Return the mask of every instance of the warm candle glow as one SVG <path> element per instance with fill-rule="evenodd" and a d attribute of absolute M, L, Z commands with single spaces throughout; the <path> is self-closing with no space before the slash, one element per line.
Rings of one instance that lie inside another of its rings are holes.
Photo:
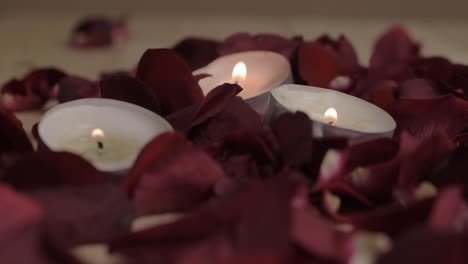
<path fill-rule="evenodd" d="M 336 110 L 333 108 L 329 108 L 325 111 L 324 115 L 324 119 L 331 125 L 337 124 L 336 123 L 338 118 L 338 114 Z"/>
<path fill-rule="evenodd" d="M 238 62 L 234 67 L 232 73 L 232 78 L 234 82 L 241 82 L 245 80 L 247 75 L 247 68 L 245 63 L 243 62 Z"/>
<path fill-rule="evenodd" d="M 104 138 L 104 133 L 102 129 L 98 128 L 94 129 L 93 129 L 91 133 L 92 138 L 96 139 L 100 139 Z"/>

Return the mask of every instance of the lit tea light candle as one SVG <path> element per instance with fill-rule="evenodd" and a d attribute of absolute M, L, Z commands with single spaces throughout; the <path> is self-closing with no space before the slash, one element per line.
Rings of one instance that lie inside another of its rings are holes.
<path fill-rule="evenodd" d="M 232 82 L 234 83 L 238 83 L 241 85 L 245 80 L 247 76 L 247 68 L 244 62 L 238 62 L 234 67 L 232 73 Z"/>
<path fill-rule="evenodd" d="M 338 116 L 338 115 L 337 111 L 333 108 L 329 108 L 325 111 L 324 116 L 324 118 L 328 124 L 333 125 L 337 122 Z"/>
<path fill-rule="evenodd" d="M 135 105 L 120 101 L 108 99 L 93 98 L 77 100 L 58 105 L 47 112 L 39 122 L 38 131 L 42 141 L 53 151 L 68 151 L 81 156 L 92 163 L 99 170 L 116 173 L 124 172 L 132 166 L 142 148 L 154 137 L 161 133 L 172 130 L 170 124 L 161 117 L 150 111 Z"/>
<path fill-rule="evenodd" d="M 277 53 L 268 51 L 251 51 L 247 52 L 237 53 L 221 57 L 207 65 L 206 67 L 199 69 L 193 73 L 194 75 L 207 74 L 211 76 L 199 80 L 199 84 L 205 95 L 218 86 L 225 83 L 237 83 L 244 89 L 239 95 L 257 111 L 260 115 L 264 115 L 267 109 L 270 98 L 270 90 L 282 84 L 292 83 L 291 67 L 287 59 L 283 56 Z"/>
<path fill-rule="evenodd" d="M 390 115 L 380 108 L 368 102 L 353 96 L 333 90 L 301 85 L 283 85 L 271 91 L 272 99 L 268 112 L 268 118 L 270 120 L 284 112 L 288 111 L 293 112 L 300 111 L 305 113 L 313 120 L 313 133 L 315 137 L 323 137 L 334 136 L 350 138 L 351 143 L 360 142 L 381 137 L 392 137 L 397 124 Z"/>

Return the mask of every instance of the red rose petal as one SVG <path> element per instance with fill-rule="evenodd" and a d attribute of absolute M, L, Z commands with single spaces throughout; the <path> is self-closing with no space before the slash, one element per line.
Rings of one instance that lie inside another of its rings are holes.
<path fill-rule="evenodd" d="M 468 102 L 453 96 L 443 96 L 443 97 L 426 100 L 401 99 L 386 107 L 386 111 L 390 113 L 397 123 L 397 128 L 395 132 L 396 136 L 400 135 L 403 130 L 407 131 L 411 135 L 416 137 L 419 141 L 438 133 L 447 135 L 449 137 L 453 137 L 465 129 L 468 122 Z"/>
<path fill-rule="evenodd" d="M 352 93 L 355 96 L 359 97 L 372 103 L 380 107 L 385 107 L 395 102 L 397 98 L 398 92 L 398 83 L 394 81 L 390 80 L 378 80 L 364 79 L 359 81 L 355 89 Z"/>
<path fill-rule="evenodd" d="M 272 129 L 277 139 L 282 157 L 285 163 L 296 167 L 300 167 L 305 163 L 309 162 L 311 158 L 313 145 L 312 132 L 312 123 L 308 116 L 300 111 L 296 113 L 286 113 L 277 118 L 272 125 Z"/>
<path fill-rule="evenodd" d="M 342 75 L 348 75 L 358 71 L 362 68 L 359 64 L 358 57 L 354 48 L 346 36 L 340 35 L 338 39 L 334 40 L 327 35 L 324 35 L 317 39 L 317 43 L 318 42 L 330 48 L 338 55 L 340 67 L 340 71 Z"/>
<path fill-rule="evenodd" d="M 79 77 L 75 76 L 69 76 L 62 79 L 58 84 L 57 100 L 62 103 L 75 100 L 84 98 L 97 97 L 99 96 L 99 89 L 97 85 L 91 81 L 84 78 Z"/>
<path fill-rule="evenodd" d="M 148 49 L 143 55 L 138 65 L 136 77 L 154 90 L 156 97 L 161 104 L 161 115 L 167 115 L 195 103 L 202 101 L 204 96 L 202 91 L 198 84 L 193 77 L 191 69 L 175 51 L 167 49 Z"/>
<path fill-rule="evenodd" d="M 437 135 L 437 134 L 428 138 L 419 145 L 405 157 L 402 161 L 398 183 L 398 188 L 410 188 L 414 186 L 419 182 L 425 178 L 430 177 L 434 169 L 453 148 L 453 145 L 449 138 L 444 135 Z M 404 140 L 401 144 L 405 144 Z"/>
<path fill-rule="evenodd" d="M 129 231 L 132 218 L 133 218 L 133 208 L 125 193 L 118 187 L 110 184 L 86 185 L 84 186 L 71 186 L 56 188 L 47 188 L 35 190 L 27 193 L 30 197 L 41 205 L 44 211 L 44 228 L 45 234 L 49 243 L 54 243 L 56 247 L 65 250 L 77 245 L 102 242 L 106 242 L 117 235 L 121 235 Z"/>
<path fill-rule="evenodd" d="M 23 129 L 21 121 L 11 112 L 8 110 L 0 108 L 0 153 L 11 152 L 28 152 L 34 150 L 27 136 L 27 134 Z"/>
<path fill-rule="evenodd" d="M 4 84 L 1 88 L 0 106 L 7 109 L 14 111 L 21 111 L 41 108 L 46 101 L 38 95 L 32 92 L 32 90 L 27 88 L 22 81 L 16 79 L 12 79 Z"/>
<path fill-rule="evenodd" d="M 311 254 L 320 256 L 321 258 L 325 258 L 330 260 L 341 261 L 345 261 L 345 248 L 346 242 L 352 235 L 337 230 L 332 222 L 328 221 L 320 216 L 320 215 L 309 208 L 306 209 L 294 209 L 292 215 L 293 215 L 291 235 L 294 242 L 300 247 L 306 250 Z"/>
<path fill-rule="evenodd" d="M 423 79 L 411 79 L 413 80 L 408 80 L 402 83 L 398 91 L 399 98 L 410 99 L 432 99 L 441 96 L 446 93 L 440 89 L 437 85 L 427 80 Z"/>
<path fill-rule="evenodd" d="M 237 95 L 242 89 L 240 86 L 233 84 L 223 84 L 209 92 L 202 102 L 182 109 L 166 117 L 173 127 L 178 130 L 187 133 L 193 126 L 201 124 L 224 110 L 231 99 Z"/>
<path fill-rule="evenodd" d="M 138 105 L 156 113 L 160 113 L 160 104 L 155 95 L 153 90 L 152 90 L 139 81 L 134 78 L 130 76 L 119 74 L 115 74 L 117 75 L 112 75 L 105 78 L 100 82 L 101 93 L 101 97 L 106 98 L 124 101 L 134 104 Z"/>
<path fill-rule="evenodd" d="M 327 87 L 332 80 L 339 75 L 340 66 L 336 54 L 331 50 L 314 41 L 310 43 L 304 43 L 299 46 L 298 53 L 298 68 L 300 77 L 309 84 L 307 85 L 322 87 Z"/>
<path fill-rule="evenodd" d="M 43 68 L 34 70 L 25 76 L 22 81 L 26 88 L 30 89 L 33 93 L 39 96 L 46 101 L 52 94 L 54 86 L 63 78 L 67 76 L 63 71 L 53 68 Z"/>
<path fill-rule="evenodd" d="M 0 185 L 0 212 L 2 215 L 2 223 L 0 231 L 0 242 L 4 245 L 0 251 L 0 256 L 3 263 L 21 263 L 44 264 L 49 263 L 40 248 L 40 222 L 42 218 L 42 212 L 39 206 L 31 200 L 16 193 L 4 185 Z"/>
<path fill-rule="evenodd" d="M 460 188 L 452 187 L 442 191 L 436 201 L 434 205 L 430 220 L 430 224 L 433 229 L 440 231 L 455 231 L 459 232 L 466 231 L 468 227 L 468 204 L 464 201 L 463 194 L 462 190 Z"/>
<path fill-rule="evenodd" d="M 193 71 L 198 69 L 206 65 L 218 57 L 219 57 L 218 48 L 219 43 L 216 41 L 207 39 L 195 38 L 187 38 L 176 44 L 173 49 L 188 63 Z"/>
<path fill-rule="evenodd" d="M 226 104 L 224 109 L 220 112 L 199 125 L 195 126 L 189 131 L 188 136 L 191 139 L 196 143 L 202 145 L 210 145 L 223 139 L 227 134 L 238 131 L 249 131 L 254 133 L 262 131 L 263 127 L 263 124 L 258 113 L 249 106 L 246 102 L 239 97 L 236 96 L 231 98 Z"/>
<path fill-rule="evenodd" d="M 122 42 L 126 38 L 128 34 L 126 26 L 126 18 L 121 18 L 114 21 L 104 17 L 89 17 L 81 20 L 74 28 L 70 37 L 70 45 L 76 48 L 108 47 L 113 44 Z"/>
<path fill-rule="evenodd" d="M 357 228 L 379 232 L 383 232 L 394 235 L 406 230 L 411 227 L 416 226 L 425 221 L 430 215 L 433 203 L 433 199 L 425 199 L 418 201 L 413 201 L 405 205 L 397 204 L 392 204 L 376 208 L 368 212 L 356 213 L 342 216 L 349 222 Z"/>
<path fill-rule="evenodd" d="M 288 39 L 278 35 L 270 34 L 265 34 L 251 35 L 247 33 L 237 33 L 226 38 L 219 46 L 219 52 L 222 56 L 235 53 L 248 51 L 263 50 L 279 53 L 290 59 L 295 51 L 298 45 L 302 40 L 296 37 L 297 38 Z"/>
<path fill-rule="evenodd" d="M 412 230 L 399 237 L 395 242 L 392 250 L 378 259 L 377 264 L 383 264 L 406 263 L 416 263 L 437 264 L 441 263 L 460 264 L 464 264 L 468 258 L 468 254 L 466 250 L 468 243 L 465 235 L 460 234 L 435 232 L 426 228 L 420 227 Z"/>
<path fill-rule="evenodd" d="M 397 26 L 395 26 L 382 34 L 376 42 L 373 53 L 370 60 L 370 71 L 386 72 L 391 71 L 390 68 L 402 62 L 407 61 L 413 58 L 417 58 L 419 55 L 419 45 L 412 40 L 404 28 Z"/>
<path fill-rule="evenodd" d="M 222 168 L 205 153 L 195 149 L 182 135 L 175 133 L 169 133 L 158 137 L 148 144 L 142 152 L 139 157 L 125 182 L 126 189 L 132 193 L 133 200 L 138 214 L 160 213 L 173 211 L 186 210 L 196 205 L 210 194 L 212 187 L 218 178 L 223 175 Z M 183 196 L 179 195 L 181 191 L 185 194 Z"/>
<path fill-rule="evenodd" d="M 436 166 L 431 175 L 429 175 L 428 179 L 437 186 L 443 186 L 453 184 L 458 184 L 464 187 L 464 188 L 468 188 L 468 181 L 465 176 L 468 172 L 468 168 L 466 165 L 466 161 L 468 157 L 468 149 L 465 145 L 461 145 L 457 147 L 445 157 L 441 159 L 435 164 L 432 166 Z"/>
<path fill-rule="evenodd" d="M 75 185 L 76 186 L 98 183 L 102 183 L 106 181 L 106 177 L 98 171 L 88 162 L 76 155 L 65 152 L 53 152 L 45 151 L 27 154 L 5 171 L 2 180 L 19 189 L 33 189 L 47 187 Z"/>

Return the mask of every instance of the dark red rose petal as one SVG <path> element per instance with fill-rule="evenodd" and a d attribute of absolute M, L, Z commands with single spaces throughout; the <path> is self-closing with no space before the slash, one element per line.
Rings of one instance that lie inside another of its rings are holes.
<path fill-rule="evenodd" d="M 437 264 L 441 263 L 460 264 L 464 264 L 468 258 L 468 253 L 466 249 L 468 246 L 468 241 L 465 235 L 461 234 L 436 232 L 423 227 L 419 227 L 411 230 L 400 236 L 394 241 L 392 250 L 378 259 L 377 264 L 383 264 L 406 263 L 416 263 Z"/>
<path fill-rule="evenodd" d="M 47 100 L 52 95 L 55 85 L 63 78 L 67 76 L 63 71 L 53 68 L 43 68 L 41 69 L 33 70 L 28 74 L 24 77 L 22 81 L 25 87 L 29 89 L 35 94 L 41 97 L 42 99 Z"/>
<path fill-rule="evenodd" d="M 28 110 L 37 109 L 41 108 L 44 104 L 45 100 L 35 93 L 34 94 L 32 90 L 25 86 L 23 82 L 16 79 L 12 79 L 4 84 L 1 88 L 0 106 L 7 109 L 14 111 L 23 111 Z"/>
<path fill-rule="evenodd" d="M 219 54 L 223 56 L 226 55 L 240 52 L 260 50 L 264 50 L 279 53 L 290 59 L 295 51 L 298 45 L 302 40 L 296 37 L 297 38 L 288 39 L 278 35 L 270 34 L 265 34 L 251 35 L 247 33 L 237 33 L 226 38 L 219 46 Z"/>
<path fill-rule="evenodd" d="M 75 100 L 84 98 L 97 97 L 99 96 L 99 90 L 98 85 L 91 81 L 84 78 L 79 77 L 75 76 L 69 76 L 64 78 L 58 83 L 57 100 L 62 103 Z"/>
<path fill-rule="evenodd" d="M 198 84 L 193 77 L 191 69 L 187 64 L 175 51 L 168 49 L 148 49 L 143 55 L 139 62 L 136 75 L 138 79 L 154 90 L 157 99 L 161 104 L 161 115 L 168 115 L 176 111 L 195 103 L 202 101 L 204 96 L 202 91 Z"/>
<path fill-rule="evenodd" d="M 74 28 L 70 37 L 70 45 L 76 48 L 106 47 L 116 43 L 122 42 L 127 37 L 126 20 L 125 18 L 121 18 L 114 21 L 104 17 L 89 17 L 81 20 Z"/>
<path fill-rule="evenodd" d="M 125 183 L 126 188 L 132 195 L 137 212 L 140 215 L 154 213 L 160 213 L 173 211 L 186 210 L 196 205 L 211 193 L 211 188 L 219 177 L 223 175 L 221 167 L 205 153 L 195 149 L 182 135 L 175 133 L 169 133 L 156 138 L 146 146 L 140 155 L 129 175 Z"/>
<path fill-rule="evenodd" d="M 27 193 L 30 197 L 41 205 L 44 211 L 44 230 L 48 241 L 55 244 L 57 248 L 69 249 L 76 245 L 93 243 L 106 242 L 117 235 L 121 235 L 129 231 L 131 222 L 133 217 L 133 207 L 124 192 L 117 186 L 110 184 L 96 184 L 84 186 L 69 186 L 57 188 L 45 188 L 32 191 Z"/>
<path fill-rule="evenodd" d="M 397 26 L 395 26 L 382 34 L 376 42 L 373 53 L 370 60 L 370 70 L 373 71 L 384 72 L 389 71 L 389 68 L 394 67 L 391 65 L 397 65 L 402 62 L 404 62 L 419 56 L 419 45 L 412 40 L 404 28 Z"/>
<path fill-rule="evenodd" d="M 312 132 L 312 123 L 308 116 L 300 111 L 296 113 L 286 113 L 277 118 L 272 125 L 272 129 L 277 139 L 282 157 L 285 163 L 296 167 L 300 167 L 305 163 L 309 162 L 311 158 L 313 145 Z"/>
<path fill-rule="evenodd" d="M 422 180 L 431 176 L 434 169 L 453 148 L 453 145 L 449 138 L 444 135 L 439 135 L 435 134 L 424 141 L 406 156 L 402 161 L 400 169 L 398 184 L 398 188 L 410 188 Z M 406 142 L 402 142 L 403 145 Z"/>
<path fill-rule="evenodd" d="M 380 107 L 385 107 L 395 102 L 397 98 L 399 86 L 397 82 L 390 80 L 379 80 L 363 79 L 358 82 L 356 87 L 352 94 L 363 99 L 368 101 Z"/>
<path fill-rule="evenodd" d="M 451 187 L 442 191 L 435 202 L 431 216 L 430 221 L 430 225 L 434 230 L 443 231 L 451 231 L 462 232 L 468 230 L 468 204 L 464 201 L 462 189 L 455 187 Z"/>
<path fill-rule="evenodd" d="M 294 209 L 292 214 L 293 220 L 291 234 L 293 241 L 301 248 L 305 249 L 311 254 L 320 256 L 322 258 L 338 261 L 345 261 L 345 248 L 346 242 L 350 239 L 351 235 L 337 230 L 332 222 L 321 217 L 318 212 L 314 212 L 310 207 L 306 209 Z"/>
<path fill-rule="evenodd" d="M 160 113 L 160 104 L 156 97 L 153 90 L 146 86 L 142 83 L 134 78 L 126 75 L 119 74 L 117 75 L 112 75 L 101 80 L 100 84 L 101 92 L 101 97 L 111 99 L 119 100 L 138 105 L 156 113 Z"/>
<path fill-rule="evenodd" d="M 412 67 L 414 71 L 418 77 L 428 79 L 434 81 L 432 82 L 437 82 L 447 84 L 451 84 L 454 76 L 454 68 L 452 64 L 448 59 L 440 57 L 431 57 L 427 58 L 422 58 L 418 59 L 411 63 Z"/>
<path fill-rule="evenodd" d="M 215 59 L 219 56 L 218 49 L 219 42 L 213 40 L 198 38 L 187 38 L 176 44 L 173 49 L 188 63 L 193 71 L 198 69 L 206 65 Z"/>
<path fill-rule="evenodd" d="M 310 43 L 302 43 L 298 49 L 298 68 L 300 76 L 308 85 L 322 87 L 327 87 L 332 80 L 339 75 L 340 67 L 338 59 L 335 53 L 331 50 L 316 42 L 312 42 Z"/>
<path fill-rule="evenodd" d="M 379 232 L 383 232 L 394 235 L 404 231 L 411 227 L 418 225 L 426 220 L 430 215 L 433 203 L 433 199 L 426 199 L 418 201 L 413 201 L 408 204 L 403 205 L 399 204 L 392 204 L 380 207 L 367 212 L 356 213 L 343 216 L 346 220 L 357 228 Z"/>
<path fill-rule="evenodd" d="M 408 80 L 402 83 L 398 90 L 399 98 L 410 99 L 431 99 L 436 98 L 445 94 L 447 94 L 439 88 L 436 84 L 424 79 L 411 79 L 413 80 Z"/>
<path fill-rule="evenodd" d="M 468 158 L 468 148 L 464 145 L 460 145 L 452 151 L 445 157 L 437 162 L 437 164 L 434 164 L 435 168 L 429 176 L 428 179 L 437 186 L 443 186 L 453 184 L 458 184 L 468 189 L 468 180 L 466 176 L 468 172 L 468 167 L 466 166 L 466 162 Z"/>
<path fill-rule="evenodd" d="M 45 151 L 27 154 L 6 170 L 2 178 L 3 181 L 19 189 L 34 189 L 47 187 L 68 186 L 76 186 L 106 182 L 106 177 L 98 171 L 88 162 L 76 155 L 64 152 L 53 152 Z"/>
<path fill-rule="evenodd" d="M 421 140 L 437 133 L 452 137 L 458 134 L 465 129 L 468 123 L 468 102 L 462 99 L 457 98 L 453 96 L 443 96 L 443 97 L 426 100 L 401 99 L 386 107 L 386 111 L 390 113 L 397 123 L 397 128 L 395 132 L 396 136 L 400 135 L 402 131 L 406 131 L 411 135 Z"/>
<path fill-rule="evenodd" d="M 9 152 L 28 152 L 34 150 L 27 136 L 27 134 L 24 130 L 21 122 L 13 113 L 8 110 L 4 109 L 0 107 L 0 153 Z"/>
<path fill-rule="evenodd" d="M 143 148 L 137 159 L 129 173 L 124 180 L 123 185 L 124 190 L 131 196 L 133 196 L 134 192 L 138 185 L 142 175 L 146 170 L 152 166 L 161 165 L 165 164 L 165 162 L 173 156 L 185 149 L 190 148 L 191 144 L 180 133 L 174 132 L 167 132 L 156 137 Z"/>
<path fill-rule="evenodd" d="M 223 111 L 207 120 L 207 121 L 199 125 L 193 127 L 189 132 L 188 137 L 198 144 L 203 145 L 210 145 L 223 139 L 228 134 L 237 131 L 242 131 L 258 132 L 263 129 L 263 125 L 259 115 L 243 100 L 239 97 L 236 96 L 231 98 L 226 105 Z"/>
<path fill-rule="evenodd" d="M 355 72 L 359 71 L 361 69 L 356 52 L 354 48 L 348 39 L 344 35 L 340 35 L 338 39 L 334 40 L 327 35 L 324 35 L 317 39 L 317 43 L 318 42 L 330 48 L 338 55 L 340 67 L 340 71 L 342 75 L 348 75 Z"/>
<path fill-rule="evenodd" d="M 202 102 L 190 106 L 180 110 L 166 117 L 173 127 L 178 130 L 187 133 L 193 126 L 201 124 L 224 110 L 231 99 L 237 95 L 242 89 L 240 86 L 233 84 L 223 84 L 209 92 Z"/>
<path fill-rule="evenodd" d="M 42 210 L 36 203 L 26 197 L 16 193 L 4 185 L 0 185 L 0 212 L 2 215 L 2 223 L 0 231 L 0 243 L 3 245 L 0 251 L 0 256 L 3 263 L 20 263 L 43 264 L 50 263 L 45 257 L 40 247 L 40 222 L 42 219 Z"/>

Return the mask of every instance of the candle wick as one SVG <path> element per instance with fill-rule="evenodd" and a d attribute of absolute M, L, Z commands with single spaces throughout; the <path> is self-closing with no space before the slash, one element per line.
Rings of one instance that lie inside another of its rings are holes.
<path fill-rule="evenodd" d="M 102 150 L 104 148 L 104 144 L 100 141 L 97 141 L 98 148 Z"/>

